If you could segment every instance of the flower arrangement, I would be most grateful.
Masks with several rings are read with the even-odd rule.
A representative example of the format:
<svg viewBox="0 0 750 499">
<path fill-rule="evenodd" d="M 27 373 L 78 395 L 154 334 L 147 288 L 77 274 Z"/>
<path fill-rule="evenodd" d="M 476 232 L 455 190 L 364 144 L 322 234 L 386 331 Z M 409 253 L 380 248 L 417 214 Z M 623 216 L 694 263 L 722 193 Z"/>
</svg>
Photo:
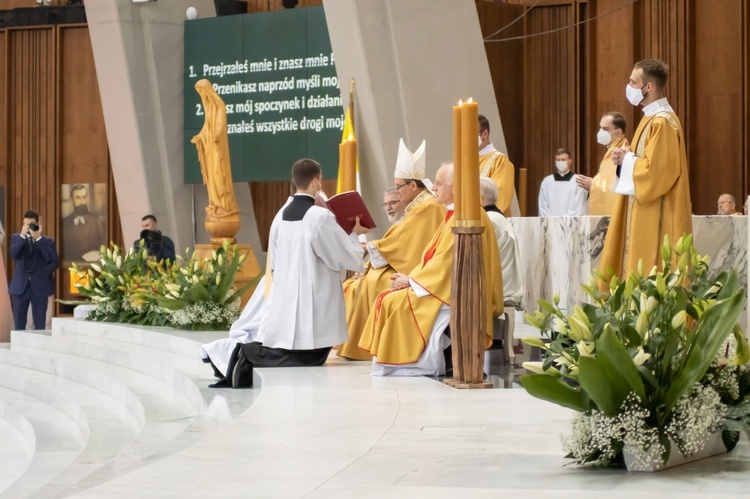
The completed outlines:
<svg viewBox="0 0 750 499">
<path fill-rule="evenodd" d="M 744 306 L 744 289 L 739 285 L 736 271 L 725 272 L 713 279 L 708 278 L 708 259 L 697 255 L 692 244 L 692 235 L 684 235 L 673 248 L 667 236 L 661 249 L 661 272 L 655 267 L 646 275 L 641 264 L 624 282 L 615 276 L 609 281 L 597 271 L 590 285 L 582 287 L 592 302 L 576 306 L 572 314 L 566 314 L 558 307 L 559 299 L 556 295 L 552 303 L 540 300 L 540 310 L 527 317 L 528 322 L 542 331 L 544 338 L 525 338 L 523 342 L 543 349 L 544 361 L 523 364 L 532 373 L 521 377 L 522 385 L 531 395 L 575 410 L 571 434 L 562 438 L 567 457 L 580 464 L 617 465 L 624 463 L 624 453 L 632 457 L 632 469 L 654 469 L 666 464 L 675 447 L 686 457 L 702 450 L 709 435 L 720 431 L 728 450 L 737 442 L 739 431 L 750 429 L 750 384 L 748 343 L 737 322 Z M 609 293 L 599 292 L 598 278 L 609 282 Z"/>
<path fill-rule="evenodd" d="M 192 255 L 178 256 L 172 265 L 148 257 L 146 249 L 123 251 L 116 245 L 106 248 L 102 247 L 101 258 L 87 269 L 82 269 L 73 264 L 72 268 L 81 280 L 76 285 L 82 295 L 88 298 L 95 307 L 87 320 L 125 323 L 154 326 L 167 326 L 184 329 L 201 330 L 226 330 L 239 316 L 240 297 L 254 282 L 250 283 L 238 290 L 233 290 L 234 277 L 246 257 L 238 252 L 236 247 L 225 243 L 205 259 Z M 82 302 L 65 302 L 73 304 Z"/>
</svg>

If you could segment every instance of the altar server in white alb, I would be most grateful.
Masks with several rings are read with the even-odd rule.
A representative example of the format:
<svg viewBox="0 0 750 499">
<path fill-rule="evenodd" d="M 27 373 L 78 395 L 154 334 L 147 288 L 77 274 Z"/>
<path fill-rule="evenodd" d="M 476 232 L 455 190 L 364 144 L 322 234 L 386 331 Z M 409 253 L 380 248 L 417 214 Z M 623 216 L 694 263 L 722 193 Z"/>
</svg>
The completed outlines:
<svg viewBox="0 0 750 499">
<path fill-rule="evenodd" d="M 555 160 L 555 167 L 557 171 L 553 174 L 545 177 L 541 184 L 538 201 L 540 217 L 555 216 L 577 216 L 588 215 L 588 192 L 577 185 L 574 172 L 572 171 L 573 161 L 571 154 L 567 149 L 561 148 L 556 151 Z"/>
<path fill-rule="evenodd" d="M 232 369 L 232 386 L 238 388 L 252 386 L 252 368 L 260 367 L 316 366 L 325 363 L 332 346 L 342 344 L 348 338 L 341 278 L 341 272 L 347 270 L 364 272 L 363 250 L 356 236 L 370 232 L 357 222 L 351 234 L 346 234 L 338 224 L 330 211 L 315 205 L 315 198 L 322 188 L 322 173 L 320 165 L 312 159 L 302 159 L 293 164 L 292 179 L 298 189 L 292 200 L 272 224 L 269 248 L 273 281 L 268 298 L 268 311 L 262 321 L 255 342 L 238 345 L 237 362 Z"/>
<path fill-rule="evenodd" d="M 211 387 L 231 387 L 229 367 L 234 364 L 236 358 L 232 359 L 232 354 L 238 343 L 249 343 L 255 341 L 260 327 L 268 312 L 267 299 L 272 284 L 270 249 L 269 249 L 265 274 L 258 283 L 254 292 L 237 321 L 232 324 L 229 333 L 229 337 L 217 340 L 199 347 L 199 354 L 204 363 L 211 363 L 215 376 L 221 380 Z M 281 218 L 283 211 L 294 198 L 290 196 L 274 218 L 274 223 Z"/>
</svg>

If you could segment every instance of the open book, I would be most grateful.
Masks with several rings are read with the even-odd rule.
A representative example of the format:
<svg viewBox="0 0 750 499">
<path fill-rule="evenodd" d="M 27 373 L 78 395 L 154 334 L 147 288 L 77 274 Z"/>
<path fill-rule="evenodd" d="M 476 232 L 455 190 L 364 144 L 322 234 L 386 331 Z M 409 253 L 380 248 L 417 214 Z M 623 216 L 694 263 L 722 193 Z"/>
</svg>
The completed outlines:
<svg viewBox="0 0 750 499">
<path fill-rule="evenodd" d="M 364 227 L 370 229 L 374 229 L 376 225 L 361 196 L 358 191 L 350 191 L 333 196 L 325 202 L 331 212 L 335 215 L 337 222 L 347 234 L 351 234 L 356 221 L 356 217 L 360 217 L 360 224 Z"/>
</svg>

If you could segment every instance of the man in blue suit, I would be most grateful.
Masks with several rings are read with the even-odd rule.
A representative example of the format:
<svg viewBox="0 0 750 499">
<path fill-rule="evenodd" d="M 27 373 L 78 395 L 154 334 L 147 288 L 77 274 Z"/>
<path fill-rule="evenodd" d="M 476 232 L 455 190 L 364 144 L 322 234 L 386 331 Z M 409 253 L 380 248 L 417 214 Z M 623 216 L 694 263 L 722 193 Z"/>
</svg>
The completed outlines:
<svg viewBox="0 0 750 499">
<path fill-rule="evenodd" d="M 25 330 L 29 304 L 31 304 L 35 329 L 39 330 L 45 328 L 48 297 L 55 294 L 55 286 L 53 276 L 60 263 L 54 241 L 50 237 L 42 236 L 39 222 L 39 215 L 34 211 L 30 210 L 25 213 L 21 232 L 11 236 L 10 255 L 14 262 L 14 272 L 9 287 L 9 292 L 11 296 L 15 330 Z"/>
</svg>

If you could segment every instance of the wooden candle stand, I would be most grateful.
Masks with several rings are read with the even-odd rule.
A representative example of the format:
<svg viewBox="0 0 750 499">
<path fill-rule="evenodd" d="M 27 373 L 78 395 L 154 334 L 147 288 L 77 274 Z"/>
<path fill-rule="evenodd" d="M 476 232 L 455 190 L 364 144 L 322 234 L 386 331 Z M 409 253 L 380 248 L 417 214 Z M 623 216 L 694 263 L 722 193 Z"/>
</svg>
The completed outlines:
<svg viewBox="0 0 750 499">
<path fill-rule="evenodd" d="M 453 368 L 454 377 L 443 382 L 456 388 L 493 388 L 492 384 L 484 381 L 483 363 L 484 359 L 484 343 L 487 331 L 485 290 L 487 285 L 484 281 L 484 264 L 482 238 L 485 228 L 476 221 L 457 221 L 458 226 L 451 228 L 455 238 L 454 245 L 454 254 L 452 274 L 450 322 Z"/>
</svg>

